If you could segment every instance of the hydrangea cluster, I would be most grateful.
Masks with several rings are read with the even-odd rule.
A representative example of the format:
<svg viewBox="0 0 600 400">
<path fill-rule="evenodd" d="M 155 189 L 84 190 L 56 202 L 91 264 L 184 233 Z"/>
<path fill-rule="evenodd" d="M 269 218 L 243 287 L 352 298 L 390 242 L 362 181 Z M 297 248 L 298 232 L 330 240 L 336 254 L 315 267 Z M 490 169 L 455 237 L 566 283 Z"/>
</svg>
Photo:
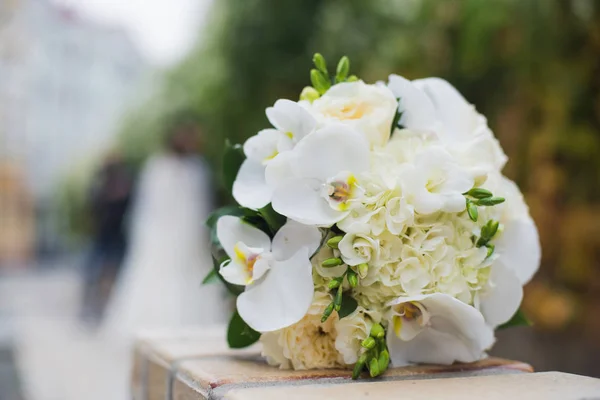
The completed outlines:
<svg viewBox="0 0 600 400">
<path fill-rule="evenodd" d="M 349 74 L 349 60 L 342 57 L 333 76 L 329 75 L 324 58 L 317 53 L 311 73 L 312 86 L 304 89 L 299 101 L 279 100 L 265 111 L 271 127 L 262 130 L 243 144 L 243 159 L 232 186 L 232 194 L 242 208 L 221 210 L 215 224 L 217 268 L 221 278 L 237 293 L 237 309 L 228 334 L 233 347 L 245 346 L 260 338 L 267 361 L 282 368 L 300 369 L 354 367 L 354 378 L 367 369 L 372 377 L 383 373 L 390 365 L 401 366 L 413 363 L 435 363 L 472 362 L 482 358 L 494 342 L 494 330 L 501 325 L 518 322 L 524 285 L 540 266 L 540 248 L 537 230 L 517 186 L 500 172 L 508 159 L 481 114 L 449 83 L 436 77 L 411 81 L 393 74 L 386 83 L 368 84 Z"/>
</svg>

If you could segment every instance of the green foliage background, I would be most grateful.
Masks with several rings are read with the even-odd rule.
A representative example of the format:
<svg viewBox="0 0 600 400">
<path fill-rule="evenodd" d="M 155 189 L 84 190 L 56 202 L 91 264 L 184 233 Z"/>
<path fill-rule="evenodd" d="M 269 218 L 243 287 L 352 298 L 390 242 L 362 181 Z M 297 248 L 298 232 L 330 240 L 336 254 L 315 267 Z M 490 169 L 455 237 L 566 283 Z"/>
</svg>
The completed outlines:
<svg viewBox="0 0 600 400">
<path fill-rule="evenodd" d="M 582 325 L 591 339 L 600 333 L 600 323 L 593 315 L 600 315 L 600 21 L 600 1 L 588 0 L 220 0 L 215 2 L 202 38 L 184 61 L 166 74 L 160 92 L 126 119 L 120 135 L 120 147 L 131 161 L 138 164 L 151 152 L 156 150 L 165 127 L 176 114 L 191 113 L 201 119 L 206 145 L 204 153 L 216 172 L 220 170 L 220 156 L 226 138 L 238 143 L 269 125 L 263 111 L 278 98 L 297 99 L 302 87 L 308 84 L 312 53 L 319 51 L 332 63 L 344 55 L 350 56 L 352 72 L 369 82 L 384 80 L 393 72 L 412 78 L 439 76 L 451 81 L 488 119 L 510 159 L 505 171 L 524 191 L 540 231 L 544 254 L 543 266 L 535 282 L 529 285 L 525 305 L 539 329 L 559 331 Z M 83 210 L 73 202 L 71 209 Z"/>
</svg>

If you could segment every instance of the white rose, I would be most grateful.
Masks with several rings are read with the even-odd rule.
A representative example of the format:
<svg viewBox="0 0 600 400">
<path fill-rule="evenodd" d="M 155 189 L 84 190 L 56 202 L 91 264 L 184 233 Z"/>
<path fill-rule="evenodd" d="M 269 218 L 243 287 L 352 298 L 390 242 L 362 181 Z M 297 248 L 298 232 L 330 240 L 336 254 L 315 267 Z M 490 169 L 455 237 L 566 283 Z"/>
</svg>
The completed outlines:
<svg viewBox="0 0 600 400">
<path fill-rule="evenodd" d="M 334 86 L 321 97 L 312 103 L 312 109 L 317 119 L 322 123 L 337 121 L 350 125 L 361 131 L 367 138 L 372 146 L 385 146 L 390 136 L 392 123 L 395 116 L 398 104 L 392 92 L 384 86 L 366 84 L 360 80 L 355 82 L 341 83 Z"/>
<path fill-rule="evenodd" d="M 326 307 L 331 301 L 330 295 L 323 292 L 316 292 L 313 303 L 304 318 L 295 324 L 280 330 L 263 334 L 260 339 L 263 346 L 262 354 L 271 365 L 277 365 L 283 369 L 292 368 L 296 370 L 335 368 L 344 367 L 344 361 L 335 346 L 337 335 L 335 324 L 338 319 L 337 314 L 333 313 L 325 323 L 321 323 L 322 314 Z"/>
<path fill-rule="evenodd" d="M 379 243 L 377 239 L 364 234 L 354 234 L 350 233 L 345 235 L 338 245 L 341 256 L 345 263 L 352 266 L 364 263 L 368 263 L 372 260 L 378 259 L 379 253 Z"/>
<path fill-rule="evenodd" d="M 374 310 L 367 310 L 359 306 L 353 313 L 337 321 L 335 325 L 337 332 L 337 337 L 335 343 L 336 348 L 342 356 L 345 363 L 350 365 L 356 363 L 361 347 L 361 342 L 368 337 L 369 337 L 372 325 L 381 321 L 381 313 Z"/>
</svg>

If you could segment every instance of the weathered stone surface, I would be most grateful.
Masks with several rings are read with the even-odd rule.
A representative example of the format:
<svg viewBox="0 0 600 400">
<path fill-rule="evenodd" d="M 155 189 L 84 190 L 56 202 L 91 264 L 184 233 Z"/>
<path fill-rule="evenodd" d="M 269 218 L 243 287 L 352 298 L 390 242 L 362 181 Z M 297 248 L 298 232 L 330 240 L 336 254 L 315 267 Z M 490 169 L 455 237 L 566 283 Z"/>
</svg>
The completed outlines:
<svg viewBox="0 0 600 400">
<path fill-rule="evenodd" d="M 290 400 L 319 399 L 337 400 L 360 399 L 387 399 L 420 400 L 440 399 L 449 400 L 515 400 L 519 399 L 534 400 L 585 400 L 600 399 L 600 380 L 598 379 L 557 372 L 545 373 L 494 375 L 444 379 L 408 380 L 373 382 L 362 382 L 345 385 L 316 385 L 300 386 L 292 388 L 283 386 L 231 389 L 223 398 L 230 400 L 268 400 L 283 399 Z"/>
<path fill-rule="evenodd" d="M 235 354 L 239 352 L 228 348 L 223 327 L 195 329 L 176 332 L 158 332 L 141 334 L 135 345 L 133 357 L 133 364 L 131 380 L 132 384 L 131 389 L 132 395 L 135 400 L 141 399 L 145 400 L 164 399 L 176 367 L 183 360 L 220 355 Z M 241 350 L 241 355 L 249 352 L 256 353 L 257 347 Z"/>
<path fill-rule="evenodd" d="M 311 398 L 345 399 L 392 395 L 396 398 L 398 393 L 402 393 L 402 399 L 441 398 L 466 400 L 470 399 L 531 398 L 592 399 L 594 394 L 600 400 L 600 380 L 573 375 L 556 373 L 529 374 L 533 369 L 525 363 L 495 358 L 489 358 L 473 364 L 457 364 L 450 366 L 422 365 L 391 369 L 383 376 L 375 380 L 351 381 L 349 370 L 292 371 L 279 369 L 269 366 L 260 358 L 258 347 L 241 350 L 231 350 L 226 345 L 224 328 L 208 330 L 195 330 L 176 334 L 146 335 L 138 341 L 134 354 L 134 368 L 132 378 L 132 395 L 135 400 L 173 399 L 182 400 L 217 399 L 227 398 L 236 400 L 285 398 L 289 400 Z M 573 393 L 580 397 L 564 397 Z M 556 397 L 545 396 L 549 393 Z"/>
</svg>

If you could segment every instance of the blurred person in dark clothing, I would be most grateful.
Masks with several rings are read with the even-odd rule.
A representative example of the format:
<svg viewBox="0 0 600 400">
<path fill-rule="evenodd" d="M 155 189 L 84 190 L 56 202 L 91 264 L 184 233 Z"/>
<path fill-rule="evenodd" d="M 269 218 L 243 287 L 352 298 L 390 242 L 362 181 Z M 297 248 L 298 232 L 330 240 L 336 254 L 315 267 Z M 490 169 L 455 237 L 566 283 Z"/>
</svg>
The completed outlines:
<svg viewBox="0 0 600 400">
<path fill-rule="evenodd" d="M 90 206 L 93 230 L 91 251 L 84 267 L 84 287 L 82 309 L 82 318 L 88 322 L 99 322 L 111 288 L 119 272 L 127 246 L 126 218 L 131 200 L 133 180 L 129 169 L 118 153 L 112 152 L 106 156 L 93 181 L 88 201 Z"/>
</svg>

